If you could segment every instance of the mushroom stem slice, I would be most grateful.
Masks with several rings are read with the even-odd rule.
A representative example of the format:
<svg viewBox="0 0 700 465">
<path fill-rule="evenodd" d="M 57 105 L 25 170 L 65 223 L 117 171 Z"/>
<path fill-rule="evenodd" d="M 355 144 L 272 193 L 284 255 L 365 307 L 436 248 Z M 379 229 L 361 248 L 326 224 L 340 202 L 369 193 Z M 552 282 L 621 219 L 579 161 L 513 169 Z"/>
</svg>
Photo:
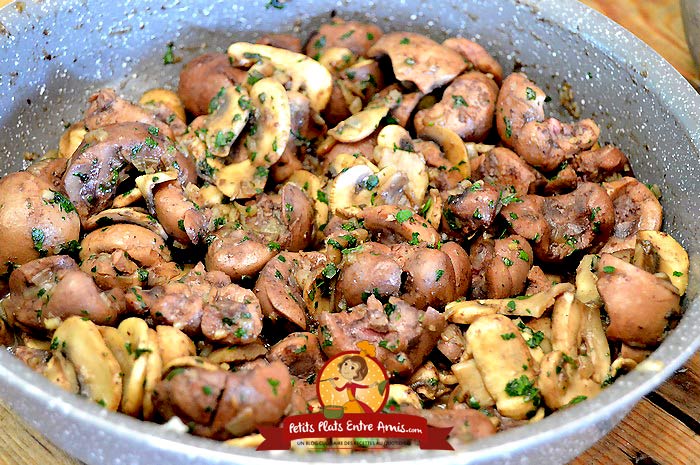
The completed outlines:
<svg viewBox="0 0 700 465">
<path fill-rule="evenodd" d="M 531 317 L 538 318 L 542 316 L 546 310 L 554 304 L 556 297 L 568 291 L 574 291 L 574 286 L 569 283 L 559 283 L 545 291 L 529 296 L 501 299 L 490 299 L 452 302 L 446 305 L 445 312 L 448 321 L 460 324 L 471 324 L 480 317 L 485 315 L 500 314 L 512 316 Z"/>
<path fill-rule="evenodd" d="M 52 344 L 60 352 L 75 366 L 81 393 L 110 410 L 116 411 L 120 404 L 122 396 L 122 388 L 121 367 L 105 343 L 96 325 L 90 321 L 75 316 L 67 319 L 56 329 Z"/>
<path fill-rule="evenodd" d="M 474 359 L 470 359 L 453 365 L 451 368 L 457 379 L 459 384 L 469 397 L 470 403 L 477 402 L 481 408 L 495 406 L 495 401 L 489 393 L 479 372 Z"/>
<path fill-rule="evenodd" d="M 242 42 L 237 42 L 228 47 L 228 53 L 234 66 L 249 66 L 259 62 L 269 62 L 276 68 L 287 74 L 291 79 L 291 90 L 303 92 L 309 98 L 311 107 L 318 112 L 322 111 L 326 106 L 331 96 L 333 80 L 329 71 L 320 63 L 305 55 L 287 50 L 265 45 Z"/>
<path fill-rule="evenodd" d="M 596 274 L 597 266 L 600 257 L 594 254 L 584 255 L 577 268 L 576 278 L 575 282 L 576 288 L 576 298 L 586 305 L 591 305 L 600 306 L 602 302 L 599 294 L 596 285 L 598 279 Z"/>
<path fill-rule="evenodd" d="M 289 98 L 285 89 L 280 83 L 271 78 L 264 78 L 254 84 L 250 90 L 251 103 L 255 108 L 256 129 L 254 135 L 252 130 L 246 141 L 246 146 L 251 155 L 251 160 L 254 166 L 262 166 L 269 167 L 278 161 L 288 144 L 291 128 L 291 114 Z"/>
<path fill-rule="evenodd" d="M 250 160 L 244 160 L 237 163 L 233 163 L 222 168 L 217 171 L 215 177 L 215 185 L 222 193 L 232 199 L 247 198 L 253 197 L 256 193 L 264 188 L 268 175 L 268 170 L 264 167 L 260 167 L 256 168 Z"/>
<path fill-rule="evenodd" d="M 208 115 L 197 118 L 190 127 L 204 142 L 209 152 L 213 155 L 219 157 L 227 157 L 233 144 L 244 128 L 247 122 L 251 106 L 251 99 L 249 99 L 247 91 L 239 86 L 222 87 L 220 92 L 212 100 L 209 108 L 215 110 Z M 198 131 L 191 128 L 196 125 L 207 130 L 205 131 Z"/>
<path fill-rule="evenodd" d="M 464 179 L 468 179 L 471 175 L 471 165 L 470 160 L 465 143 L 458 134 L 452 130 L 436 124 L 432 126 L 428 125 L 424 126 L 418 136 L 424 138 L 431 140 L 440 145 L 446 157 L 459 171 L 464 177 Z"/>
<path fill-rule="evenodd" d="M 389 112 L 389 107 L 383 105 L 375 107 L 367 108 L 351 116 L 337 125 L 326 133 L 340 142 L 346 143 L 357 142 L 362 140 L 369 136 L 377 129 L 381 121 Z"/>
<path fill-rule="evenodd" d="M 545 356 L 540 366 L 540 371 L 537 383 L 547 406 L 552 409 L 558 409 L 587 398 L 593 397 L 599 393 L 601 389 L 600 383 L 585 377 L 579 368 L 579 361 L 560 351 L 553 351 Z"/>
<path fill-rule="evenodd" d="M 476 366 L 490 395 L 495 399 L 497 408 L 502 415 L 518 420 L 526 418 L 539 407 L 539 392 L 535 386 L 537 369 L 536 363 L 532 358 L 525 341 L 519 334 L 517 327 L 508 317 L 501 315 L 485 315 L 472 322 L 466 333 L 467 343 L 471 349 Z"/>
<path fill-rule="evenodd" d="M 561 351 L 572 356 L 578 354 L 578 349 L 581 343 L 582 337 L 582 327 L 584 323 L 585 315 L 584 305 L 576 299 L 573 291 L 568 291 L 556 298 L 553 309 L 551 322 L 552 326 L 552 346 L 554 351 Z"/>
<path fill-rule="evenodd" d="M 666 274 L 671 282 L 678 290 L 679 295 L 684 295 L 688 285 L 689 257 L 685 249 L 670 235 L 661 231 L 649 230 L 638 232 L 637 237 L 638 242 L 648 241 L 659 258 L 657 272 L 661 272 Z"/>
</svg>

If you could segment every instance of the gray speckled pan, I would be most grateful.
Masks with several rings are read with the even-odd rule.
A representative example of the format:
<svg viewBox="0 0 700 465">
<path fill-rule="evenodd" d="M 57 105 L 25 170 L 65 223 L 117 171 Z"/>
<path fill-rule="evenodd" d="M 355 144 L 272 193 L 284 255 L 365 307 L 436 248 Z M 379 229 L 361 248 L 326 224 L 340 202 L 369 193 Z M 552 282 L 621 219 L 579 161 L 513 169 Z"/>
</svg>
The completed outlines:
<svg viewBox="0 0 700 465">
<path fill-rule="evenodd" d="M 552 96 L 564 79 L 573 86 L 583 116 L 593 116 L 602 125 L 602 141 L 615 143 L 627 153 L 639 178 L 662 186 L 666 229 L 678 237 L 691 254 L 691 285 L 685 303 L 686 314 L 679 325 L 647 362 L 593 399 L 553 415 L 536 424 L 511 430 L 469 445 L 454 453 L 413 449 L 367 455 L 341 456 L 319 454 L 302 456 L 234 449 L 211 441 L 166 431 L 162 427 L 105 411 L 94 404 L 64 392 L 30 370 L 6 352 L 0 350 L 0 396 L 30 423 L 67 451 L 89 464 L 265 463 L 283 461 L 325 463 L 353 462 L 434 463 L 437 458 L 443 465 L 463 463 L 564 463 L 586 449 L 615 425 L 639 399 L 673 373 L 700 346 L 700 304 L 698 300 L 700 208 L 699 120 L 700 97 L 671 66 L 628 32 L 574 0 L 429 0 L 336 1 L 322 0 L 289 0 L 283 10 L 264 8 L 268 0 L 244 1 L 48 1 L 27 4 L 22 13 L 10 6 L 0 11 L 0 154 L 3 171 L 17 170 L 22 164 L 21 152 L 54 149 L 65 124 L 78 119 L 92 90 L 108 85 L 133 98 L 149 87 L 176 84 L 180 65 L 162 66 L 166 42 L 175 41 L 175 53 L 185 61 L 206 49 L 223 49 L 233 41 L 253 39 L 265 32 L 302 31 L 304 38 L 334 10 L 343 17 L 377 22 L 384 30 L 415 30 L 439 39 L 458 34 L 478 40 L 510 71 L 516 63 Z M 549 110 L 557 114 L 563 111 L 552 103 Z"/>
</svg>

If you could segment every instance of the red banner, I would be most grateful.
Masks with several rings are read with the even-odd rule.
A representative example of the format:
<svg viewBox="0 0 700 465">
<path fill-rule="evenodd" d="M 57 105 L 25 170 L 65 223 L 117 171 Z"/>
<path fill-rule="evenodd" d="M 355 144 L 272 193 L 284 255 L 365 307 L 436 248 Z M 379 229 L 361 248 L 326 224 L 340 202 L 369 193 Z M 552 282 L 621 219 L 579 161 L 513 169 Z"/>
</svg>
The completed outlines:
<svg viewBox="0 0 700 465">
<path fill-rule="evenodd" d="M 346 414 L 340 419 L 328 419 L 321 413 L 298 415 L 285 418 L 282 427 L 260 427 L 259 429 L 265 440 L 256 450 L 290 450 L 290 441 L 307 438 L 322 438 L 343 437 L 366 438 L 403 438 L 419 441 L 420 449 L 453 450 L 447 439 L 452 427 L 441 428 L 428 426 L 426 419 L 419 416 L 403 414 L 383 414 L 379 413 L 363 414 Z"/>
</svg>

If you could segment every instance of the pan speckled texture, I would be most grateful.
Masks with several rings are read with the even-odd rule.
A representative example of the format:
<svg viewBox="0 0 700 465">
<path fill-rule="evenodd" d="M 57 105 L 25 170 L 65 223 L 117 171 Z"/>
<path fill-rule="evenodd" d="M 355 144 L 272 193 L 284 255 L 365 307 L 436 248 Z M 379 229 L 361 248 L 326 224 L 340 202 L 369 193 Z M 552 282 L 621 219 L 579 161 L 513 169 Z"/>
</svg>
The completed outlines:
<svg viewBox="0 0 700 465">
<path fill-rule="evenodd" d="M 574 0 L 442 0 L 422 1 L 288 0 L 284 9 L 264 8 L 268 0 L 246 1 L 48 1 L 27 4 L 22 12 L 10 6 L 0 11 L 0 162 L 3 173 L 22 167 L 22 151 L 39 152 L 55 147 L 65 124 L 79 119 L 89 93 L 107 84 L 132 99 L 151 86 L 175 85 L 181 65 L 163 66 L 162 56 L 169 41 L 175 41 L 175 54 L 185 61 L 204 50 L 223 49 L 233 41 L 250 40 L 266 32 L 299 31 L 304 38 L 334 10 L 342 17 L 377 22 L 384 30 L 414 30 L 438 39 L 460 34 L 482 43 L 509 71 L 518 66 L 554 97 L 564 79 L 573 86 L 582 117 L 594 117 L 602 127 L 601 141 L 615 143 L 629 155 L 638 178 L 662 186 L 666 230 L 675 234 L 691 255 L 691 285 L 685 303 L 686 314 L 679 325 L 648 361 L 593 399 L 557 413 L 536 424 L 511 430 L 469 445 L 455 453 L 410 449 L 369 455 L 337 456 L 328 454 L 298 455 L 237 450 L 211 441 L 171 432 L 161 427 L 102 410 L 99 406 L 64 392 L 30 370 L 6 352 L 0 350 L 0 395 L 33 426 L 67 451 L 89 464 L 121 463 L 126 464 L 244 463 L 252 465 L 283 461 L 326 463 L 352 462 L 431 463 L 438 457 L 442 464 L 502 462 L 507 463 L 563 463 L 582 452 L 613 427 L 640 397 L 658 385 L 685 361 L 700 345 L 700 303 L 697 298 L 700 246 L 695 235 L 700 228 L 700 117 L 700 97 L 671 66 L 628 32 Z M 549 111 L 569 118 L 553 101 Z"/>
</svg>

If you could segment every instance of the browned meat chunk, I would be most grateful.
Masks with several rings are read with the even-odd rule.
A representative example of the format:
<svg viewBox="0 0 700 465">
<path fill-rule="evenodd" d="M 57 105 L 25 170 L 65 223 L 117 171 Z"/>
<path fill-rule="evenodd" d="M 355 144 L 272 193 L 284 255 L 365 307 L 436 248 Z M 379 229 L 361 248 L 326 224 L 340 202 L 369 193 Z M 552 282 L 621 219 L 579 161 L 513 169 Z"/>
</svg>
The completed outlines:
<svg viewBox="0 0 700 465">
<path fill-rule="evenodd" d="M 500 206 L 499 201 L 501 195 L 498 189 L 480 180 L 468 187 L 461 187 L 450 192 L 443 210 L 442 229 L 453 234 L 460 234 L 468 237 L 480 229 L 489 227 L 497 216 Z"/>
<path fill-rule="evenodd" d="M 606 242 L 612 233 L 615 215 L 612 201 L 603 188 L 593 183 L 580 183 L 576 190 L 569 194 L 550 197 L 542 197 L 535 195 L 526 195 L 521 202 L 513 202 L 502 209 L 501 214 L 509 223 L 514 232 L 534 242 L 533 251 L 538 259 L 548 262 L 559 262 L 578 251 L 588 251 Z"/>
<path fill-rule="evenodd" d="M 407 376 L 416 369 L 435 346 L 445 326 L 444 316 L 431 308 L 425 311 L 421 311 L 396 298 L 390 298 L 387 304 L 383 305 L 374 296 L 370 296 L 366 304 L 362 304 L 351 309 L 347 312 L 335 313 L 324 312 L 319 318 L 321 346 L 328 357 L 332 357 L 344 351 L 357 350 L 356 344 L 364 340 L 368 341 L 377 347 L 377 357 L 392 376 Z"/>
<path fill-rule="evenodd" d="M 57 319 L 61 321 L 71 316 L 81 316 L 101 325 L 116 324 L 119 313 L 124 310 L 124 293 L 118 289 L 102 292 L 88 275 L 81 271 L 73 259 L 63 254 L 30 261 L 17 269 L 10 274 L 10 296 L 5 305 L 8 321 L 26 330 L 45 331 L 48 320 Z"/>
<path fill-rule="evenodd" d="M 154 299 L 150 309 L 151 316 L 157 323 L 171 325 L 190 335 L 203 334 L 207 339 L 229 345 L 250 343 L 256 340 L 262 329 L 262 314 L 259 302 L 253 292 L 231 283 L 229 278 L 224 273 L 216 271 L 206 272 L 201 263 L 181 279 L 143 292 Z"/>
<path fill-rule="evenodd" d="M 480 238 L 472 244 L 470 255 L 472 267 L 472 297 L 476 299 L 495 298 L 505 298 L 520 295 L 524 291 L 528 273 L 533 262 L 533 253 L 530 245 L 523 236 L 514 235 L 501 239 L 488 239 Z"/>
<path fill-rule="evenodd" d="M 427 419 L 428 425 L 442 428 L 449 427 L 453 427 L 449 437 L 457 439 L 463 442 L 469 442 L 495 434 L 497 429 L 485 414 L 477 410 L 464 408 L 447 410 L 432 408 L 434 409 L 417 409 L 414 407 L 406 406 L 401 408 L 400 413 L 422 416 Z"/>
<path fill-rule="evenodd" d="M 482 142 L 488 134 L 492 126 L 496 100 L 498 95 L 498 87 L 493 80 L 480 72 L 471 71 L 461 75 L 450 84 L 445 91 L 441 101 L 430 108 L 418 112 L 414 118 L 414 123 L 417 133 L 421 135 L 423 128 L 427 125 L 434 125 L 443 126 L 451 130 L 467 141 Z"/>
<path fill-rule="evenodd" d="M 611 145 L 608 145 L 598 149 L 580 152 L 574 156 L 572 163 L 576 171 L 584 181 L 598 182 L 607 181 L 613 175 L 619 173 L 626 175 L 631 174 L 631 170 L 627 156 L 619 149 Z"/>
<path fill-rule="evenodd" d="M 586 119 L 570 124 L 561 122 L 552 117 L 543 122 L 533 121 L 526 123 L 519 131 L 513 142 L 514 150 L 526 161 L 531 165 L 546 172 L 554 171 L 563 162 L 583 150 L 588 149 L 596 143 L 600 133 L 600 129 L 592 119 Z"/>
<path fill-rule="evenodd" d="M 325 363 L 318 339 L 314 334 L 307 332 L 296 332 L 289 335 L 270 348 L 267 358 L 270 362 L 278 360 L 285 364 L 292 375 L 304 379 L 319 372 Z"/>
<path fill-rule="evenodd" d="M 179 179 L 182 184 L 196 181 L 196 172 L 193 161 L 175 149 L 172 143 L 159 133 L 150 129 L 148 124 L 138 123 L 120 123 L 104 127 L 86 134 L 85 138 L 72 157 L 63 179 L 65 191 L 78 212 L 82 221 L 110 206 L 120 183 L 126 178 L 125 174 L 130 165 L 142 172 L 152 172 L 176 169 L 179 173 Z"/>
<path fill-rule="evenodd" d="M 84 120 L 85 126 L 88 130 L 92 130 L 118 123 L 139 122 L 157 128 L 156 132 L 164 137 L 173 138 L 174 134 L 171 128 L 165 121 L 158 118 L 156 114 L 117 96 L 113 89 L 102 89 L 89 98 L 90 105 L 86 111 Z"/>
<path fill-rule="evenodd" d="M 529 193 L 534 193 L 538 187 L 545 182 L 544 177 L 536 170 L 529 165 L 519 156 L 514 152 L 504 147 L 496 147 L 486 154 L 479 167 L 474 174 L 476 179 L 483 179 L 485 183 L 492 184 L 496 187 L 504 190 L 512 187 L 518 196 L 522 196 Z"/>
<path fill-rule="evenodd" d="M 183 367 L 171 369 L 155 388 L 153 400 L 157 412 L 162 420 L 168 420 L 176 415 L 185 423 L 189 424 L 194 434 L 221 440 L 242 436 L 255 431 L 258 427 L 274 425 L 283 415 L 290 402 L 292 389 L 290 376 L 285 365 L 280 362 L 274 362 L 269 365 L 261 365 L 255 368 L 236 372 L 214 371 L 198 367 Z"/>
</svg>

